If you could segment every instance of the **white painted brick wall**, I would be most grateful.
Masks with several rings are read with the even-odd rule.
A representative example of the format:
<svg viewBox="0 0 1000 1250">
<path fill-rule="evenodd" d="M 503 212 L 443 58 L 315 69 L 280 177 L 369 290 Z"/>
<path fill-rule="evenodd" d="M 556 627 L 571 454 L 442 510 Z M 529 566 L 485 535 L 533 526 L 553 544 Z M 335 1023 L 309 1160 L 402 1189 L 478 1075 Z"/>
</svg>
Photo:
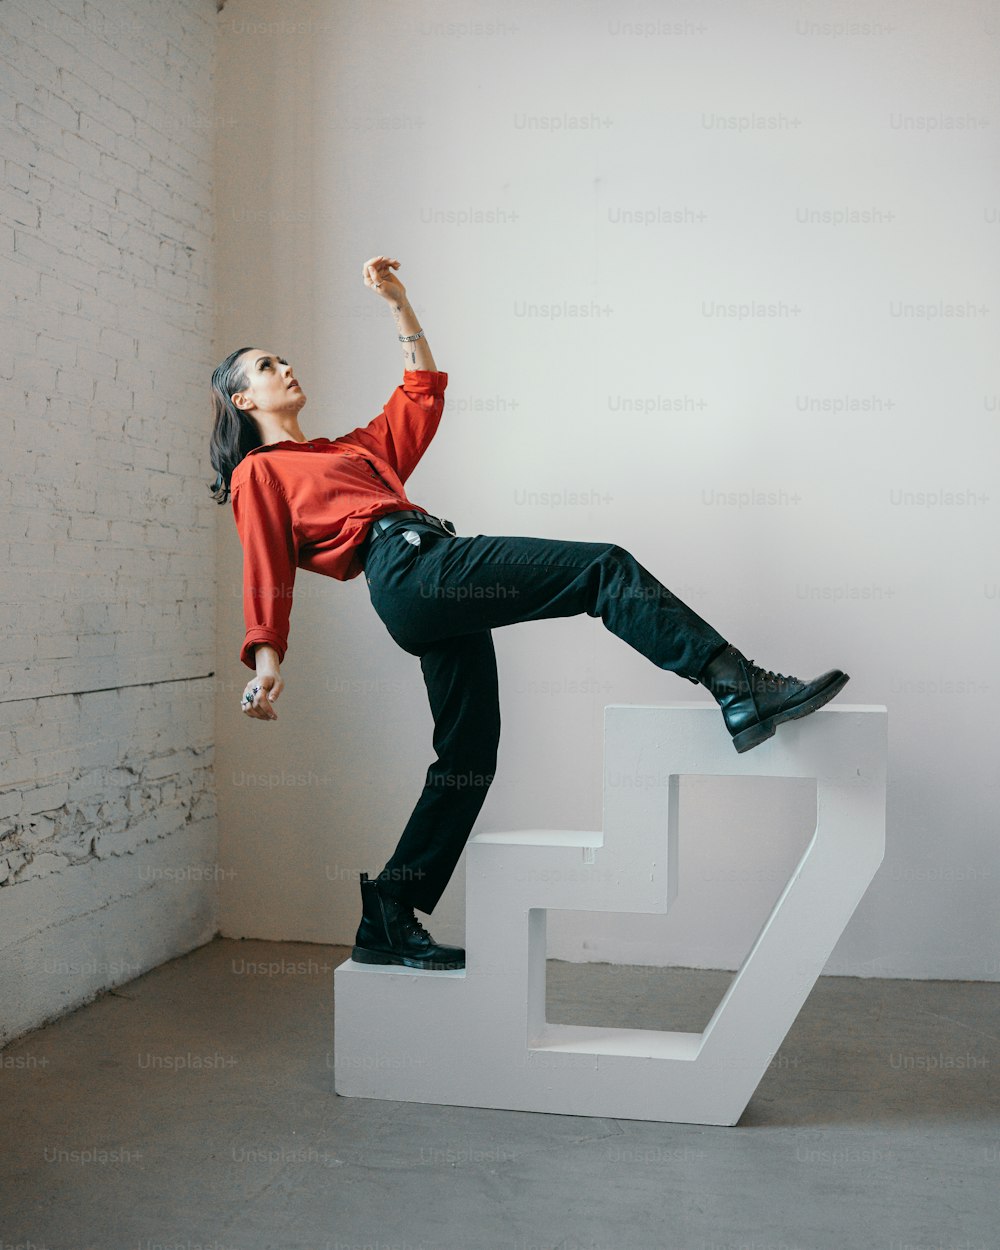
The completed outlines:
<svg viewBox="0 0 1000 1250">
<path fill-rule="evenodd" d="M 213 779 L 214 545 L 217 510 L 207 491 L 211 343 L 213 54 L 216 28 L 216 0 L 5 0 L 0 6 L 0 401 L 4 457 L 0 481 L 3 652 L 0 658 L 0 1028 L 0 1043 L 209 938 L 215 930 L 215 873 L 193 870 L 214 860 L 216 835 Z M 103 957 L 83 972 L 65 957 L 99 946 Z"/>
</svg>

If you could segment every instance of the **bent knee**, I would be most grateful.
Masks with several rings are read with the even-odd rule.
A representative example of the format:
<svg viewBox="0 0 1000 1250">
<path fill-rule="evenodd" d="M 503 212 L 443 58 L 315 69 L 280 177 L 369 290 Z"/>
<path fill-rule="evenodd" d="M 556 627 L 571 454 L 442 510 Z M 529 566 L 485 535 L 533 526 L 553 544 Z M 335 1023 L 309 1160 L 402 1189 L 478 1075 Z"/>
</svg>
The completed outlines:
<svg viewBox="0 0 1000 1250">
<path fill-rule="evenodd" d="M 630 551 L 618 544 L 608 544 L 598 555 L 593 566 L 600 574 L 613 576 L 633 572 L 637 565 L 636 559 Z"/>
<path fill-rule="evenodd" d="M 625 548 L 618 544 L 610 543 L 603 546 L 599 551 L 596 557 L 596 563 L 618 563 L 634 561 L 634 556 Z"/>
</svg>

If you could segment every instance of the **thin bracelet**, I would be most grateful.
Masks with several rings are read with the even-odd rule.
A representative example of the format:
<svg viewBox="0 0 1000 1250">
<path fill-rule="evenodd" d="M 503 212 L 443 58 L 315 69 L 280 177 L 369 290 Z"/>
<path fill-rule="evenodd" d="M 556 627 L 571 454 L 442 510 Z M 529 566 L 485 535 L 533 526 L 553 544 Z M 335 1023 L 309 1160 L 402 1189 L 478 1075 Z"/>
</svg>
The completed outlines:
<svg viewBox="0 0 1000 1250">
<path fill-rule="evenodd" d="M 424 336 L 424 331 L 420 330 L 418 333 L 406 336 L 400 335 L 398 337 L 400 342 L 408 342 L 416 340 Z"/>
</svg>

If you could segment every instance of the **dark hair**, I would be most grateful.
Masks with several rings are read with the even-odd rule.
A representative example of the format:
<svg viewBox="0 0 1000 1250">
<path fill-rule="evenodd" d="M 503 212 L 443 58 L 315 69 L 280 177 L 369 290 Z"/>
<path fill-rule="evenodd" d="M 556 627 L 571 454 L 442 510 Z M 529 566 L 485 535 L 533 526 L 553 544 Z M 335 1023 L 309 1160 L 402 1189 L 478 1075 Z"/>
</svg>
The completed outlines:
<svg viewBox="0 0 1000 1250">
<path fill-rule="evenodd" d="M 252 449 L 262 445 L 260 430 L 252 417 L 234 406 L 231 396 L 248 386 L 248 378 L 244 366 L 238 363 L 241 356 L 252 348 L 244 347 L 233 352 L 213 370 L 211 382 L 214 423 L 210 439 L 210 462 L 217 472 L 215 482 L 208 485 L 217 503 L 224 504 L 229 500 L 231 476 L 235 468 Z"/>
</svg>

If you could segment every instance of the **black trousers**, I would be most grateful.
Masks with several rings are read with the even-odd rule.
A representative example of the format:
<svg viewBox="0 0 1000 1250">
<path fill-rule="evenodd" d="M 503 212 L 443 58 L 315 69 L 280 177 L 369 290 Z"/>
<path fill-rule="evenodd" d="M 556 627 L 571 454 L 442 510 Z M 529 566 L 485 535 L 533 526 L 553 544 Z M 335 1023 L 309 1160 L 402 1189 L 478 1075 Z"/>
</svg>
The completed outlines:
<svg viewBox="0 0 1000 1250">
<path fill-rule="evenodd" d="M 395 850 L 378 877 L 384 890 L 429 914 L 433 911 L 457 864 L 494 777 L 500 729 L 497 671 L 491 629 L 521 622 L 582 614 L 600 617 L 607 629 L 659 666 L 695 681 L 703 666 L 727 645 L 727 640 L 657 580 L 629 552 L 614 544 L 509 536 L 455 537 L 424 523 L 405 523 L 370 542 L 363 561 L 372 604 L 396 644 L 419 658 L 434 721 L 433 746 L 437 757 L 427 770 L 424 787 Z"/>
</svg>

